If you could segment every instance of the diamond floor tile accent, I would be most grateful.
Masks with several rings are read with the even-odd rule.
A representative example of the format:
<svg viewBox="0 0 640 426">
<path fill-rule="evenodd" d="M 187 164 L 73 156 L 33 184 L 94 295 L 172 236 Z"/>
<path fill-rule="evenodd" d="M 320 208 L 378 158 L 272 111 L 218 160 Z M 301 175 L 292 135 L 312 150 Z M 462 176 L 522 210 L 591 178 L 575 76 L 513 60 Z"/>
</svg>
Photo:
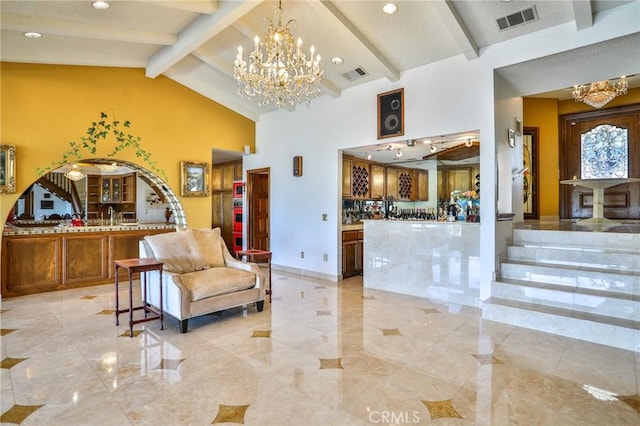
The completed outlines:
<svg viewBox="0 0 640 426">
<path fill-rule="evenodd" d="M 14 329 L 5 328 L 1 329 L 0 330 L 0 336 L 4 336 L 9 334 L 17 330 L 18 329 Z"/>
<path fill-rule="evenodd" d="M 500 360 L 496 358 L 491 354 L 474 354 L 471 356 L 473 356 L 479 361 L 481 365 L 499 364 L 503 364 Z"/>
<path fill-rule="evenodd" d="M 218 413 L 216 417 L 212 422 L 212 424 L 221 423 L 235 423 L 244 424 L 244 420 L 245 414 L 250 405 L 227 405 L 219 404 L 219 408 Z"/>
<path fill-rule="evenodd" d="M 399 329 L 395 328 L 391 329 L 380 329 L 382 332 L 384 337 L 385 336 L 402 336 L 402 334 Z"/>
<path fill-rule="evenodd" d="M 640 395 L 636 394 L 637 395 L 623 396 L 618 396 L 618 399 L 624 402 L 632 408 L 637 412 L 640 413 Z"/>
<path fill-rule="evenodd" d="M 7 357 L 0 362 L 0 368 L 6 369 L 10 369 L 14 366 L 27 359 L 29 358 L 11 358 Z"/>
<path fill-rule="evenodd" d="M 99 296 L 87 295 L 85 296 L 84 296 L 80 299 L 91 300 L 96 298 Z"/>
<path fill-rule="evenodd" d="M 133 330 L 133 335 L 132 337 L 136 337 L 143 333 L 145 331 L 141 330 Z M 126 337 L 129 338 L 130 336 L 131 338 L 129 330 L 127 330 L 125 331 L 118 336 L 120 337 Z"/>
<path fill-rule="evenodd" d="M 344 368 L 342 364 L 342 358 L 327 359 L 319 358 L 320 362 L 320 369 L 342 369 Z"/>
<path fill-rule="evenodd" d="M 115 311 L 116 310 L 107 309 L 105 309 L 97 313 L 95 314 L 97 315 L 114 315 Z"/>
<path fill-rule="evenodd" d="M 5 423 L 11 423 L 20 424 L 30 415 L 44 405 L 25 406 L 21 405 L 14 405 L 7 411 L 0 416 L 0 422 Z"/>
<path fill-rule="evenodd" d="M 185 359 L 169 359 L 163 358 L 160 362 L 160 364 L 156 367 L 153 369 L 173 370 L 177 370 L 179 366 L 184 360 Z"/>
<path fill-rule="evenodd" d="M 443 418 L 463 418 L 455 409 L 452 404 L 451 400 L 434 401 L 423 401 L 422 402 L 427 408 L 430 414 L 432 420 Z"/>
<path fill-rule="evenodd" d="M 271 336 L 271 330 L 254 330 L 252 336 L 250 337 L 255 338 L 270 338 Z"/>
</svg>

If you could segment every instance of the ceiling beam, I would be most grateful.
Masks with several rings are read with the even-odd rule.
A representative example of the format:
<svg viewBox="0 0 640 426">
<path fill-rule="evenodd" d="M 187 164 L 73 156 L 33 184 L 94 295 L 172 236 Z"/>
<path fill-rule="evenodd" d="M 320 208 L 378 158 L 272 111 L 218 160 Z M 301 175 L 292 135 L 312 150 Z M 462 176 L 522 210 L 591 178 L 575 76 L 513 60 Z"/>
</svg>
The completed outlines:
<svg viewBox="0 0 640 426">
<path fill-rule="evenodd" d="M 452 36 L 468 61 L 479 58 L 479 50 L 476 44 L 462 20 L 458 15 L 453 6 L 451 0 L 436 0 L 431 3 L 439 18 Z"/>
<path fill-rule="evenodd" d="M 351 34 L 371 53 L 373 58 L 382 66 L 384 75 L 392 82 L 398 81 L 400 73 L 399 71 L 387 57 L 366 37 L 364 35 L 332 2 L 325 0 L 318 0 Z"/>
<path fill-rule="evenodd" d="M 155 4 L 159 6 L 198 13 L 209 14 L 215 13 L 218 9 L 218 0 L 138 0 L 136 1 Z"/>
<path fill-rule="evenodd" d="M 12 14 L 10 13 L 2 13 L 2 29 L 6 30 L 22 32 L 32 31 L 36 27 L 39 32 L 46 36 L 50 35 L 124 42 L 160 45 L 172 45 L 177 41 L 177 37 L 172 34 L 149 31 L 104 25 L 97 25 L 80 22 Z"/>
<path fill-rule="evenodd" d="M 593 13 L 591 3 L 591 1 L 587 0 L 572 0 L 572 6 L 577 31 L 594 26 L 593 25 Z"/>
<path fill-rule="evenodd" d="M 162 49 L 152 56 L 146 68 L 146 76 L 153 79 L 184 58 L 207 41 L 225 29 L 238 19 L 248 13 L 255 7 L 263 1 L 261 0 L 249 0 L 237 1 L 227 0 L 220 2 L 220 6 L 217 12 L 212 15 L 201 15 L 189 24 L 184 30 L 179 33 L 177 42 L 173 45 Z"/>
</svg>

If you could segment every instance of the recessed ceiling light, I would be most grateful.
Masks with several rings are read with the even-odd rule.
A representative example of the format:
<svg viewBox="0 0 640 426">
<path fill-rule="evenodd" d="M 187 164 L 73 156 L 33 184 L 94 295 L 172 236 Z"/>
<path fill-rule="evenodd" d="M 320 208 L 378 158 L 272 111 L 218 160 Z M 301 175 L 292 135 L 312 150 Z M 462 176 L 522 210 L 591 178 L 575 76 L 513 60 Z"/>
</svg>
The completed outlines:
<svg viewBox="0 0 640 426">
<path fill-rule="evenodd" d="M 33 39 L 41 38 L 42 36 L 42 34 L 37 32 L 25 32 L 24 35 L 25 37 Z"/>
<path fill-rule="evenodd" d="M 397 157 L 395 158 L 399 158 L 402 157 L 403 153 L 398 149 L 396 152 L 395 156 Z"/>
<path fill-rule="evenodd" d="M 386 3 L 383 7 L 383 12 L 389 15 L 395 14 L 397 12 L 398 8 L 396 4 L 392 3 Z"/>
<path fill-rule="evenodd" d="M 331 62 L 336 65 L 340 65 L 344 63 L 343 58 L 339 57 L 336 56 L 331 59 Z"/>
<path fill-rule="evenodd" d="M 108 9 L 110 6 L 108 2 L 106 1 L 94 1 L 92 4 L 92 5 L 95 9 L 102 10 Z"/>
</svg>

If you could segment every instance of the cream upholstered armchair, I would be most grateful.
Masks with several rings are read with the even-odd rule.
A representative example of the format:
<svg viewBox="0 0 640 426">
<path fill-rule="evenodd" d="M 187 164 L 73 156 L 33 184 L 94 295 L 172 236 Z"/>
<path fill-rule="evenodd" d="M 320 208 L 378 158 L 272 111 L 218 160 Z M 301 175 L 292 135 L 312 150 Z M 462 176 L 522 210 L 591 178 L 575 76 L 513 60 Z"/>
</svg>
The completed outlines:
<svg viewBox="0 0 640 426">
<path fill-rule="evenodd" d="M 153 258 L 163 263 L 162 285 L 163 293 L 161 302 L 158 283 L 159 271 L 149 271 L 147 290 L 147 301 L 158 308 L 162 302 L 163 311 L 179 321 L 181 333 L 186 333 L 189 319 L 198 316 L 231 308 L 255 303 L 258 313 L 263 310 L 267 284 L 265 275 L 256 264 L 242 262 L 232 257 L 220 235 L 220 228 L 213 229 L 182 229 L 175 232 L 146 236 L 139 244 L 140 257 Z"/>
</svg>

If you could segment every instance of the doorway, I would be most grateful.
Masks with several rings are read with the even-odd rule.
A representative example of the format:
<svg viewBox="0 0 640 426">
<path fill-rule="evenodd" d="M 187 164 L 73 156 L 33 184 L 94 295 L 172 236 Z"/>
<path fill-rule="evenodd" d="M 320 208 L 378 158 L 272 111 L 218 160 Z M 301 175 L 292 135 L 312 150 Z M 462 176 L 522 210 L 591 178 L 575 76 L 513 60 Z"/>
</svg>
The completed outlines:
<svg viewBox="0 0 640 426">
<path fill-rule="evenodd" d="M 523 176 L 523 211 L 525 219 L 539 219 L 539 214 L 538 210 L 539 202 L 539 194 L 538 187 L 539 183 L 538 168 L 538 141 L 539 127 L 524 127 L 523 132 L 523 167 L 525 170 Z"/>
<path fill-rule="evenodd" d="M 248 215 L 247 222 L 247 249 L 255 249 L 259 250 L 270 251 L 270 168 L 264 168 L 247 171 L 247 199 L 248 203 L 247 210 Z"/>
</svg>

